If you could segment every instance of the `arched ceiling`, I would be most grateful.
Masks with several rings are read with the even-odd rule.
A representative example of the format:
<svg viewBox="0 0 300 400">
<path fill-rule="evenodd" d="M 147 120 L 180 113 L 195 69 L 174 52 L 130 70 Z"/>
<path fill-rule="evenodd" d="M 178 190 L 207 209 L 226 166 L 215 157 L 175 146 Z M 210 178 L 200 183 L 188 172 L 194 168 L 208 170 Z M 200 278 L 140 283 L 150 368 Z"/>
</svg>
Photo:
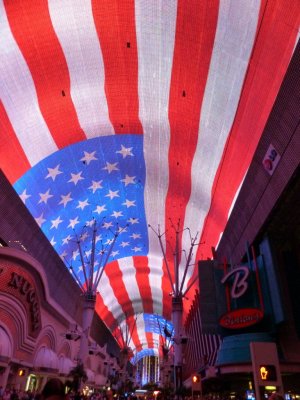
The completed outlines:
<svg viewBox="0 0 300 400">
<path fill-rule="evenodd" d="M 129 327 L 135 315 L 139 315 L 132 337 L 131 345 L 138 354 L 156 353 L 160 333 L 157 329 L 157 315 L 170 321 L 171 303 L 169 280 L 158 238 L 154 231 L 160 229 L 168 263 L 173 265 L 174 225 L 181 231 L 188 227 L 193 238 L 198 232 L 200 245 L 194 248 L 184 288 L 188 287 L 195 273 L 193 266 L 197 260 L 211 256 L 211 247 L 217 245 L 266 123 L 299 36 L 300 0 L 205 0 L 179 1 L 139 0 L 86 0 L 0 0 L 0 166 L 60 256 L 72 266 L 80 279 L 84 279 L 75 241 L 79 236 L 88 258 L 91 239 L 91 221 L 97 221 L 99 248 L 109 245 L 112 231 L 122 230 L 112 250 L 98 288 L 96 310 L 113 333 L 126 321 Z M 191 238 L 186 230 L 179 237 L 179 247 L 188 253 Z M 182 276 L 186 258 L 182 255 L 180 270 Z"/>
</svg>

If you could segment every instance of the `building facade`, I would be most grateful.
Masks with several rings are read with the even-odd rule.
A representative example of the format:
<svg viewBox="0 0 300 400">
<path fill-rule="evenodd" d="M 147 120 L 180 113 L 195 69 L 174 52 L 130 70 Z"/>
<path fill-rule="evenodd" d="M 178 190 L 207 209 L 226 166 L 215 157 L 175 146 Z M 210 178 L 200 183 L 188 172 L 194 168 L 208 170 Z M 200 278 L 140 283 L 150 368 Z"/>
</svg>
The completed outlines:
<svg viewBox="0 0 300 400">
<path fill-rule="evenodd" d="M 81 291 L 49 243 L 28 211 L 3 174 L 0 174 L 0 184 L 1 188 L 0 201 L 1 206 L 0 239 L 0 386 L 22 390 L 40 391 L 48 377 L 58 376 L 65 381 L 70 380 L 69 374 L 71 369 L 77 365 L 80 340 L 82 333 L 82 300 Z M 89 387 L 104 387 L 118 371 L 118 345 L 107 328 L 95 313 L 90 331 L 89 344 L 89 354 L 84 366 L 87 374 Z"/>
<path fill-rule="evenodd" d="M 228 222 L 216 249 L 213 249 L 214 259 L 199 261 L 199 292 L 186 322 L 186 329 L 191 338 L 187 351 L 187 376 L 195 372 L 201 372 L 205 391 L 234 391 L 242 395 L 254 396 L 255 371 L 253 362 L 252 343 L 274 343 L 276 347 L 275 355 L 278 362 L 277 379 L 280 374 L 281 383 L 270 381 L 271 391 L 278 390 L 289 396 L 300 393 L 300 300 L 299 296 L 300 278 L 300 207 L 300 74 L 300 48 L 298 44 L 261 139 L 234 206 L 228 218 Z"/>
</svg>

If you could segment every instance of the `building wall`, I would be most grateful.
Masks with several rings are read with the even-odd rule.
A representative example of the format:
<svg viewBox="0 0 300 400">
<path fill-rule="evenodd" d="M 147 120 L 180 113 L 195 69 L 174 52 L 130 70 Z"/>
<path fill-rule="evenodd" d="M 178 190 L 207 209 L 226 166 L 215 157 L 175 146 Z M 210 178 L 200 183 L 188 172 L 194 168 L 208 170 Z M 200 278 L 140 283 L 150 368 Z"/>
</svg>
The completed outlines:
<svg viewBox="0 0 300 400">
<path fill-rule="evenodd" d="M 36 382 L 32 389 L 39 391 L 49 377 L 58 376 L 63 380 L 67 380 L 70 369 L 76 365 L 79 351 L 80 340 L 68 340 L 66 334 L 70 331 L 70 327 L 76 327 L 76 321 L 52 298 L 47 279 L 42 265 L 25 251 L 7 247 L 0 247 L 0 386 L 25 390 L 32 375 Z M 92 386 L 105 384 L 111 371 L 105 365 L 117 368 L 116 360 L 107 351 L 107 346 L 96 345 L 93 354 L 89 354 L 85 366 L 89 378 L 87 383 Z M 17 373 L 24 370 L 22 377 Z M 79 325 L 78 332 L 82 335 Z"/>
<path fill-rule="evenodd" d="M 42 385 L 46 376 L 59 375 L 58 357 L 63 355 L 73 361 L 78 350 L 78 343 L 67 342 L 64 336 L 70 324 L 75 322 L 49 296 L 49 289 L 45 280 L 45 276 L 40 275 L 43 270 L 37 261 L 23 251 L 9 248 L 0 248 L 0 326 L 2 330 L 9 338 L 9 357 L 2 361 L 2 372 L 0 376 L 0 380 L 3 386 L 7 385 L 21 389 L 25 389 L 25 382 L 30 373 L 36 374 L 39 378 L 38 384 Z M 51 356 L 53 351 L 53 359 L 38 360 L 38 353 L 42 348 L 47 350 Z M 20 368 L 25 369 L 25 374 L 20 378 L 17 373 Z M 2 348 L 2 355 L 6 351 Z"/>
<path fill-rule="evenodd" d="M 264 130 L 263 134 L 240 192 L 227 224 L 221 240 L 217 248 L 217 258 L 226 257 L 236 263 L 245 255 L 245 243 L 252 243 L 272 213 L 279 199 L 299 165 L 300 154 L 300 42 L 299 42 L 292 59 L 285 78 L 280 89 L 278 96 Z M 271 143 L 281 157 L 277 167 L 271 176 L 263 166 L 263 160 Z"/>
</svg>

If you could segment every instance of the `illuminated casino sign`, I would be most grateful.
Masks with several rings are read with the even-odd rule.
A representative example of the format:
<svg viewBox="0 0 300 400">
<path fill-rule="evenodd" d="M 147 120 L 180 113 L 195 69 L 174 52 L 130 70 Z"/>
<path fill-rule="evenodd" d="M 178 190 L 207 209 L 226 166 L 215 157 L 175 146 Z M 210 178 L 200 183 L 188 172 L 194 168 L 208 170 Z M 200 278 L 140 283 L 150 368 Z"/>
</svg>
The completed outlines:
<svg viewBox="0 0 300 400">
<path fill-rule="evenodd" d="M 224 275 L 221 282 L 225 287 L 226 298 L 227 302 L 227 312 L 220 317 L 219 324 L 223 327 L 229 329 L 240 329 L 248 327 L 261 321 L 264 317 L 263 306 L 263 302 L 260 287 L 259 275 L 255 259 L 255 269 L 256 287 L 260 302 L 260 308 L 252 307 L 252 304 L 245 304 L 245 296 L 249 288 L 250 274 L 250 270 L 248 266 L 242 265 L 236 266 L 228 271 L 226 265 L 224 269 Z M 252 302 L 253 300 L 253 296 L 251 296 Z"/>
<path fill-rule="evenodd" d="M 12 295 L 17 299 L 21 301 L 27 310 L 27 314 L 29 319 L 28 330 L 31 336 L 37 337 L 41 328 L 41 315 L 38 295 L 32 277 L 20 267 L 9 262 L 6 262 L 1 265 L 0 270 L 1 279 L 0 280 L 0 291 L 8 293 Z"/>
<path fill-rule="evenodd" d="M 253 308 L 241 308 L 234 310 L 230 311 L 223 315 L 219 320 L 220 325 L 228 329 L 239 329 L 247 327 L 255 324 L 262 320 L 263 316 L 264 316 L 263 312 L 259 309 Z"/>
</svg>

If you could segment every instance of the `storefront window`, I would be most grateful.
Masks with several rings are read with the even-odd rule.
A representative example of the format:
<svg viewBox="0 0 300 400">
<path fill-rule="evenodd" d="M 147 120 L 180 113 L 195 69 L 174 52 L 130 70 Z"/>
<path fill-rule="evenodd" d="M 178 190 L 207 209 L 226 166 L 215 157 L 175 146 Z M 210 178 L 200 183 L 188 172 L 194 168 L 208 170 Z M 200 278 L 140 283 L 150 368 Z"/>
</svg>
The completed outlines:
<svg viewBox="0 0 300 400">
<path fill-rule="evenodd" d="M 37 379 L 36 375 L 32 374 L 30 374 L 27 379 L 26 388 L 26 389 L 24 390 L 29 391 L 27 390 L 34 391 L 37 389 Z"/>
</svg>

